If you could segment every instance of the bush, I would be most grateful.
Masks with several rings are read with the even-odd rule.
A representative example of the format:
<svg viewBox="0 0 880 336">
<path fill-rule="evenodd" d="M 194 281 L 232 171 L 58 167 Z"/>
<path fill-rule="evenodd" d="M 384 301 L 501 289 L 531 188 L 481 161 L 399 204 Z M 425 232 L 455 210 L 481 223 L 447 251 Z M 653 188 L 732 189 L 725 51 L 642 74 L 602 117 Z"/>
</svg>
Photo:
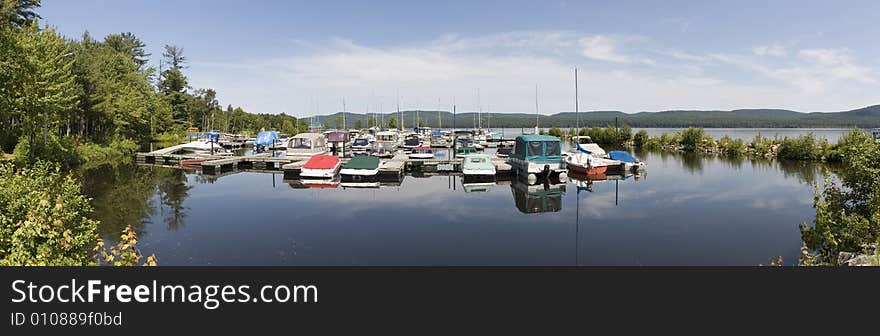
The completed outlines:
<svg viewBox="0 0 880 336">
<path fill-rule="evenodd" d="M 779 143 L 778 153 L 778 157 L 782 159 L 799 160 L 814 160 L 822 157 L 827 148 L 827 141 L 825 146 L 821 142 L 817 142 L 813 133 L 809 133 L 795 138 L 786 137 Z"/>
<path fill-rule="evenodd" d="M 17 170 L 9 163 L 0 163 L 0 265 L 95 265 L 93 250 L 97 237 L 98 222 L 87 217 L 93 211 L 88 199 L 80 193 L 80 185 L 72 177 L 61 175 L 59 165 L 40 161 L 29 167 Z"/>
<path fill-rule="evenodd" d="M 19 139 L 19 143 L 15 146 L 14 153 L 16 162 L 23 165 L 41 160 L 49 161 L 58 163 L 63 167 L 73 167 L 81 163 L 75 152 L 75 146 L 69 138 L 60 138 L 54 135 L 48 135 L 44 145 L 41 138 L 36 139 L 32 149 L 28 136 L 23 136 Z"/>
<path fill-rule="evenodd" d="M 548 135 L 549 135 L 561 138 L 563 135 L 563 131 L 560 129 L 556 127 L 554 127 L 549 130 Z"/>
<path fill-rule="evenodd" d="M 649 136 L 646 130 L 639 130 L 635 135 L 633 139 L 633 143 L 635 147 L 643 147 L 648 142 Z"/>
<path fill-rule="evenodd" d="M 104 146 L 93 143 L 82 144 L 76 147 L 76 154 L 84 164 L 90 167 L 98 166 L 109 163 L 113 164 L 130 162 L 139 147 L 133 140 L 125 139 L 119 139 L 111 142 L 109 146 Z"/>
<path fill-rule="evenodd" d="M 740 139 L 733 139 L 726 135 L 718 140 L 717 145 L 722 154 L 731 155 L 740 155 L 745 152 L 745 146 L 744 142 Z"/>
<path fill-rule="evenodd" d="M 683 146 L 685 151 L 693 152 L 705 148 L 704 140 L 709 138 L 705 133 L 705 131 L 701 128 L 689 128 L 679 132 L 681 145 Z"/>
</svg>

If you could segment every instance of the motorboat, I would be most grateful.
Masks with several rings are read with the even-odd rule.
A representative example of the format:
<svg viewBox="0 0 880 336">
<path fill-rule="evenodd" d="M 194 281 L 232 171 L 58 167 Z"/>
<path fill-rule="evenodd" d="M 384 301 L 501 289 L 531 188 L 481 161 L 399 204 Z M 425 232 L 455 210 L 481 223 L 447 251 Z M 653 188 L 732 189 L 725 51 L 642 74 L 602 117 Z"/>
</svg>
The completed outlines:
<svg viewBox="0 0 880 336">
<path fill-rule="evenodd" d="M 195 140 L 182 144 L 180 148 L 182 151 L 196 154 L 222 156 L 230 156 L 234 154 L 219 144 L 219 133 L 215 132 L 206 132 Z"/>
<path fill-rule="evenodd" d="M 339 156 L 345 156 L 345 154 L 351 152 L 351 144 L 349 140 L 349 133 L 345 131 L 334 131 L 326 134 L 325 135 L 328 145 L 328 150 L 332 153 Z"/>
<path fill-rule="evenodd" d="M 576 142 L 574 148 L 575 152 L 566 156 L 565 158 L 567 169 L 571 172 L 588 175 L 605 174 L 609 166 L 617 166 L 622 162 L 606 158 L 606 154 L 604 150 L 595 143 L 585 143 L 583 144 Z"/>
<path fill-rule="evenodd" d="M 457 137 L 455 146 L 456 154 L 468 154 L 475 153 L 477 149 L 474 144 L 473 139 L 469 136 Z"/>
<path fill-rule="evenodd" d="M 254 140 L 254 148 L 255 152 L 260 152 L 271 148 L 276 147 L 281 140 L 277 131 L 260 131 Z"/>
<path fill-rule="evenodd" d="M 306 178 L 333 179 L 339 171 L 342 163 L 338 157 L 331 155 L 315 155 L 310 158 L 301 169 L 300 176 Z"/>
<path fill-rule="evenodd" d="M 343 182 L 361 182 L 365 180 L 374 179 L 378 176 L 379 166 L 380 161 L 378 157 L 373 156 L 360 155 L 351 158 L 349 161 L 342 165 L 340 172 L 341 178 Z"/>
<path fill-rule="evenodd" d="M 365 152 L 369 150 L 371 145 L 369 140 L 370 139 L 365 136 L 361 136 L 363 137 L 359 137 L 354 140 L 351 146 L 352 151 L 357 152 Z"/>
<path fill-rule="evenodd" d="M 523 177 L 528 177 L 529 181 L 536 180 L 538 176 L 549 177 L 556 175 L 562 180 L 566 179 L 567 168 L 561 154 L 561 140 L 557 137 L 545 135 L 520 135 L 515 140 L 514 150 L 507 160 L 516 174 Z"/>
<path fill-rule="evenodd" d="M 288 142 L 286 150 L 286 155 L 290 157 L 307 158 L 318 155 L 326 154 L 328 150 L 325 135 L 318 133 L 301 133 L 292 137 Z"/>
<path fill-rule="evenodd" d="M 390 142 L 377 140 L 371 145 L 370 154 L 374 156 L 383 157 L 393 157 L 397 152 L 397 146 Z"/>
<path fill-rule="evenodd" d="M 636 173 L 639 171 L 646 169 L 646 163 L 639 160 L 634 157 L 629 153 L 625 151 L 610 151 L 607 156 L 612 160 L 623 163 L 624 168 L 624 172 L 631 172 Z"/>
<path fill-rule="evenodd" d="M 471 154 L 463 156 L 462 167 L 462 174 L 467 178 L 490 178 L 494 179 L 496 174 L 496 168 L 490 156 L 485 154 Z"/>
<path fill-rule="evenodd" d="M 403 143 L 404 150 L 408 151 L 414 149 L 414 148 L 422 146 L 422 141 L 418 134 L 411 134 L 406 136 Z"/>
<path fill-rule="evenodd" d="M 408 158 L 415 159 L 433 159 L 434 155 L 433 151 L 431 147 L 422 146 L 413 148 Z"/>
</svg>

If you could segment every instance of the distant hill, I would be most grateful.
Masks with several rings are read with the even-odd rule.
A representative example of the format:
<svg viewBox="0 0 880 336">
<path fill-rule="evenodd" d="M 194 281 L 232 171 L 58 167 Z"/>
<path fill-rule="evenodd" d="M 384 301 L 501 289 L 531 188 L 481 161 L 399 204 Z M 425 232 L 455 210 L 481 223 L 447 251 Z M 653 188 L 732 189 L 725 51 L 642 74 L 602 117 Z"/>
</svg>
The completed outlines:
<svg viewBox="0 0 880 336">
<path fill-rule="evenodd" d="M 795 128 L 815 127 L 819 128 L 842 127 L 854 127 L 871 128 L 880 127 L 880 104 L 853 110 L 838 112 L 802 112 L 779 109 L 742 109 L 730 111 L 710 110 L 680 110 L 652 112 L 625 113 L 618 111 L 593 111 L 580 113 L 579 123 L 581 127 L 588 127 L 613 125 L 616 117 L 619 124 L 634 127 L 693 127 L 716 128 L 726 127 L 747 128 Z M 526 113 L 481 113 L 481 123 L 484 128 L 529 128 L 535 125 L 535 115 Z M 442 125 L 443 129 L 453 127 L 453 114 L 448 111 L 403 111 L 404 127 L 414 128 L 417 114 L 423 125 L 435 128 Z M 540 127 L 550 127 L 573 128 L 578 122 L 578 115 L 573 112 L 562 112 L 551 115 L 538 116 Z M 462 112 L 455 115 L 455 126 L 459 128 L 470 128 L 476 126 L 477 112 Z M 359 119 L 365 128 L 368 116 L 348 111 L 346 115 L 346 125 L 351 128 Z M 320 123 L 333 127 L 341 117 L 341 111 L 333 114 L 316 117 Z M 386 123 L 392 115 L 399 119 L 398 113 L 370 113 L 378 119 L 384 119 Z"/>
</svg>

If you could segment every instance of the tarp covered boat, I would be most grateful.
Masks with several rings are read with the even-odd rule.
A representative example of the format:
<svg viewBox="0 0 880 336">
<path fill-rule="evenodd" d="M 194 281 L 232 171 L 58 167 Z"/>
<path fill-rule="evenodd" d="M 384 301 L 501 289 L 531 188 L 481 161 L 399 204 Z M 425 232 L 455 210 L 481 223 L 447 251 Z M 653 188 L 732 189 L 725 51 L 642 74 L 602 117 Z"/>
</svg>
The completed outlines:
<svg viewBox="0 0 880 336">
<path fill-rule="evenodd" d="M 341 162 L 338 157 L 330 155 L 317 155 L 312 157 L 306 162 L 301 171 L 300 175 L 304 177 L 317 178 L 333 178 L 339 170 L 341 165 Z"/>
</svg>

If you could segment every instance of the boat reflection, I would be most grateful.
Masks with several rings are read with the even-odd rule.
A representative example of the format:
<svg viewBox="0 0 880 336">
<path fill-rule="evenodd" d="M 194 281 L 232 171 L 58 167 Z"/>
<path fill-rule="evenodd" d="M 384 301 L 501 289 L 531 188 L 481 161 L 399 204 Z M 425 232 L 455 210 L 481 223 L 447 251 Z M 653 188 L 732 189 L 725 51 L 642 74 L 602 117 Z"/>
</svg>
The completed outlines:
<svg viewBox="0 0 880 336">
<path fill-rule="evenodd" d="M 486 192 L 490 192 L 496 184 L 494 181 L 490 182 L 477 182 L 469 181 L 466 179 L 462 179 L 462 185 L 465 193 L 473 193 Z"/>
<path fill-rule="evenodd" d="M 547 180 L 542 183 L 531 185 L 526 182 L 519 179 L 514 179 L 511 183 L 511 189 L 516 207 L 523 213 L 533 213 L 556 212 L 560 211 L 562 206 L 562 197 L 565 193 L 566 183 L 562 182 Z"/>
</svg>

